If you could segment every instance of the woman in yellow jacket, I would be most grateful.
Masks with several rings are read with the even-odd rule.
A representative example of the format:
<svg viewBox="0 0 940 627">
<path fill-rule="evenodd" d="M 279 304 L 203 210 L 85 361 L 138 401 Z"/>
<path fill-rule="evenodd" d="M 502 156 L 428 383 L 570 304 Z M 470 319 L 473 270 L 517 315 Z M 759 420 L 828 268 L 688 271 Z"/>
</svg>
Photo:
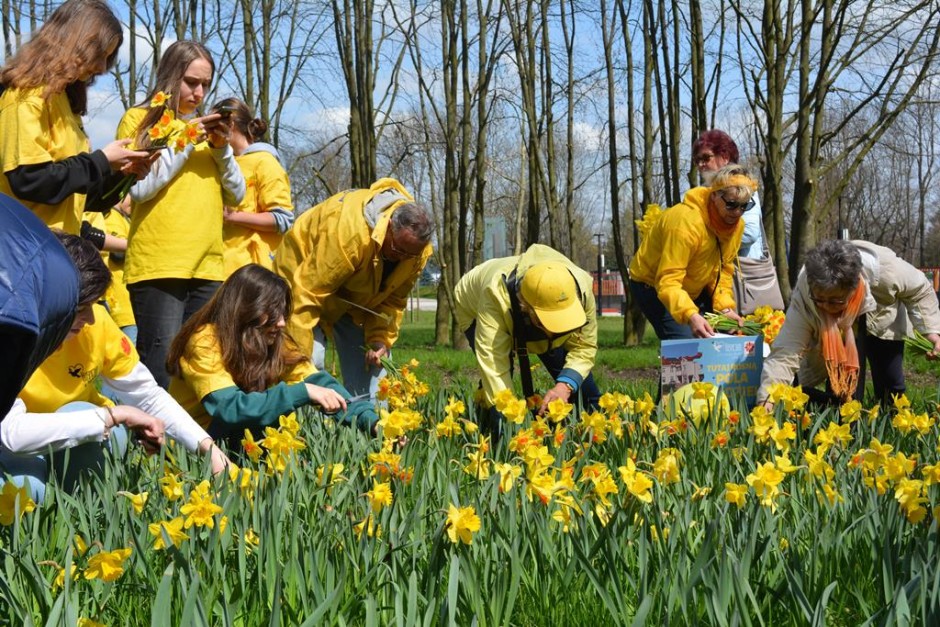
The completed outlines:
<svg viewBox="0 0 940 627">
<path fill-rule="evenodd" d="M 290 184 L 276 148 L 262 140 L 268 128 L 266 121 L 255 117 L 245 103 L 235 98 L 226 98 L 215 105 L 211 110 L 231 119 L 231 135 L 230 142 L 245 180 L 246 190 L 244 199 L 237 207 L 224 209 L 223 246 L 224 273 L 226 278 L 242 266 L 253 263 L 272 270 L 274 251 L 294 221 Z"/>
<path fill-rule="evenodd" d="M 665 211 L 646 236 L 629 267 L 631 293 L 660 339 L 677 339 L 712 336 L 714 331 L 703 316 L 703 312 L 716 310 L 738 320 L 732 286 L 732 274 L 744 227 L 742 216 L 748 209 L 757 184 L 744 166 L 730 164 L 717 171 L 710 187 L 698 187 L 688 191 L 681 203 Z"/>
<path fill-rule="evenodd" d="M 0 74 L 0 192 L 17 198 L 49 226 L 78 236 L 83 210 L 99 211 L 113 204 L 114 198 L 106 198 L 109 192 L 127 174 L 145 175 L 150 167 L 150 154 L 126 149 L 129 141 L 116 141 L 92 152 L 80 118 L 87 113 L 87 91 L 94 78 L 112 67 L 123 39 L 121 24 L 106 3 L 99 0 L 69 0 L 60 6 L 3 67 Z"/>
<path fill-rule="evenodd" d="M 245 194 L 245 183 L 229 142 L 230 126 L 218 113 L 192 119 L 212 83 L 215 67 L 210 53 L 201 43 L 178 40 L 166 50 L 156 70 L 155 85 L 144 104 L 128 109 L 120 123 L 117 136 L 133 138 L 137 146 L 145 148 L 151 145 L 150 131 L 157 125 L 163 113 L 163 108 L 149 106 L 157 92 L 170 94 L 166 108 L 176 113 L 169 126 L 171 132 L 183 132 L 187 125 L 181 118 L 189 118 L 189 124 L 200 132 L 198 142 L 177 150 L 171 146 L 158 151 L 159 157 L 148 176 L 134 185 L 130 192 L 133 202 L 125 268 L 125 277 L 138 327 L 138 347 L 141 358 L 161 387 L 168 388 L 171 379 L 166 369 L 166 360 L 170 344 L 186 319 L 209 300 L 223 280 L 222 235 L 224 206 L 238 206 Z"/>
</svg>

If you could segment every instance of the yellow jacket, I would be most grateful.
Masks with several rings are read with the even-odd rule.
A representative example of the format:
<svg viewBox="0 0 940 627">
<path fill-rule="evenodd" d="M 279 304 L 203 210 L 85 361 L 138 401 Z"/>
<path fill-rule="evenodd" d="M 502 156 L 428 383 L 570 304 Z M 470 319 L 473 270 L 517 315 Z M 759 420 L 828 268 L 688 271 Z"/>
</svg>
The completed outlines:
<svg viewBox="0 0 940 627">
<path fill-rule="evenodd" d="M 735 307 L 732 278 L 736 256 L 741 242 L 744 225 L 743 220 L 739 220 L 738 226 L 731 236 L 717 236 L 707 226 L 707 205 L 710 189 L 705 187 L 696 187 L 687 192 L 682 202 L 667 210 L 653 226 L 630 263 L 629 270 L 631 280 L 654 286 L 660 300 L 675 320 L 681 324 L 687 324 L 692 315 L 699 312 L 693 301 L 706 290 L 713 292 L 713 306 L 716 311 Z"/>
<path fill-rule="evenodd" d="M 326 330 L 347 312 L 354 322 L 364 328 L 366 343 L 380 342 L 390 347 L 395 343 L 408 294 L 432 253 L 432 247 L 428 243 L 420 257 L 401 260 L 382 285 L 384 261 L 380 253 L 392 212 L 402 203 L 413 201 L 411 194 L 396 180 L 384 178 L 377 181 L 368 189 L 353 189 L 336 194 L 302 214 L 284 237 L 275 253 L 274 271 L 291 283 L 295 308 L 288 324 L 288 331 L 306 354 L 312 353 L 312 329 L 321 324 Z M 377 316 L 347 304 L 344 299 L 383 315 Z"/>
<path fill-rule="evenodd" d="M 592 276 L 580 268 L 563 255 L 548 246 L 533 244 L 523 255 L 489 260 L 473 268 L 461 278 L 455 289 L 457 323 L 461 330 L 466 330 L 476 320 L 474 343 L 477 360 L 482 373 L 483 387 L 488 401 L 491 405 L 497 392 L 512 387 L 510 372 L 510 357 L 513 347 L 513 323 L 510 299 L 504 280 L 515 270 L 517 277 L 521 277 L 529 267 L 541 262 L 554 261 L 565 264 L 577 282 L 586 316 L 586 324 L 576 331 L 547 340 L 526 343 L 528 352 L 533 355 L 542 354 L 560 346 L 567 351 L 565 366 L 559 376 L 577 388 L 590 373 L 594 365 L 597 349 L 597 319 Z"/>
</svg>

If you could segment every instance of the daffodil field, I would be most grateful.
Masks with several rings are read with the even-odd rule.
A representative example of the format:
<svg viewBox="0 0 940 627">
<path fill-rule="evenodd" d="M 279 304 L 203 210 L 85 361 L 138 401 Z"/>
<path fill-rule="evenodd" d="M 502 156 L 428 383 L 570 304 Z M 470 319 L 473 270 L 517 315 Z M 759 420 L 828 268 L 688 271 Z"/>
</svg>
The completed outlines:
<svg viewBox="0 0 940 627">
<path fill-rule="evenodd" d="M 497 442 L 480 433 L 470 415 L 470 390 L 431 391 L 420 381 L 421 367 L 409 366 L 384 383 L 382 392 L 390 405 L 381 422 L 383 438 L 374 440 L 313 413 L 288 417 L 261 438 L 246 438 L 240 467 L 213 479 L 201 461 L 178 450 L 150 459 L 137 452 L 109 464 L 103 477 L 71 497 L 53 488 L 39 507 L 8 483 L 0 495 L 0 620 L 18 624 L 147 625 L 435 625 L 690 624 L 937 624 L 940 619 L 940 554 L 936 522 L 940 514 L 937 410 L 932 401 L 914 409 L 904 397 L 881 411 L 854 403 L 822 414 L 808 414 L 798 388 L 774 389 L 774 413 L 726 404 L 709 384 L 699 384 L 690 403 L 676 407 L 674 398 L 657 407 L 647 394 L 606 393 L 600 412 L 577 414 L 557 400 L 544 419 L 533 419 L 525 401 L 504 393 L 497 401 L 507 420 Z"/>
</svg>

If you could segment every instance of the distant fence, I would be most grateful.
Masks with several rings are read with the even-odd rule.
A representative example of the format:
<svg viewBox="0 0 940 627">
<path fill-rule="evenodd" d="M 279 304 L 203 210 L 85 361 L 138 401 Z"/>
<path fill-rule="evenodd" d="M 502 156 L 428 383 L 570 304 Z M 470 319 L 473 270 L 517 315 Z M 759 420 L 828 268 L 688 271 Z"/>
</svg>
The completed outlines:
<svg viewBox="0 0 940 627">
<path fill-rule="evenodd" d="M 598 282 L 597 272 L 591 272 L 594 280 L 593 285 L 593 289 L 595 297 L 598 301 L 598 312 L 602 315 L 622 315 L 625 301 L 625 294 L 623 282 L 619 272 L 605 272 L 601 273 L 601 295 L 598 299 Z"/>
</svg>

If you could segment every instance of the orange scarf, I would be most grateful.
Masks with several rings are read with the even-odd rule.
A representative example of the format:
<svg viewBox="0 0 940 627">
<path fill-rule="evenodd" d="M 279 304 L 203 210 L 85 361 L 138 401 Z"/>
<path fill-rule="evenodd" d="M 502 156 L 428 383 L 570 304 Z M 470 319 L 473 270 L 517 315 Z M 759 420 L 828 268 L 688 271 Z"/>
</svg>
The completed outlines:
<svg viewBox="0 0 940 627">
<path fill-rule="evenodd" d="M 859 284 L 848 300 L 842 315 L 838 318 L 824 311 L 818 310 L 822 318 L 823 324 L 821 335 L 821 347 L 832 391 L 845 403 L 854 395 L 857 385 L 859 368 L 859 358 L 852 326 L 857 318 L 866 293 L 865 280 L 860 277 Z"/>
<path fill-rule="evenodd" d="M 707 204 L 708 222 L 708 226 L 711 231 L 720 237 L 727 238 L 734 234 L 738 228 L 741 221 L 741 217 L 733 224 L 727 224 L 720 216 L 718 211 L 710 200 Z"/>
</svg>

